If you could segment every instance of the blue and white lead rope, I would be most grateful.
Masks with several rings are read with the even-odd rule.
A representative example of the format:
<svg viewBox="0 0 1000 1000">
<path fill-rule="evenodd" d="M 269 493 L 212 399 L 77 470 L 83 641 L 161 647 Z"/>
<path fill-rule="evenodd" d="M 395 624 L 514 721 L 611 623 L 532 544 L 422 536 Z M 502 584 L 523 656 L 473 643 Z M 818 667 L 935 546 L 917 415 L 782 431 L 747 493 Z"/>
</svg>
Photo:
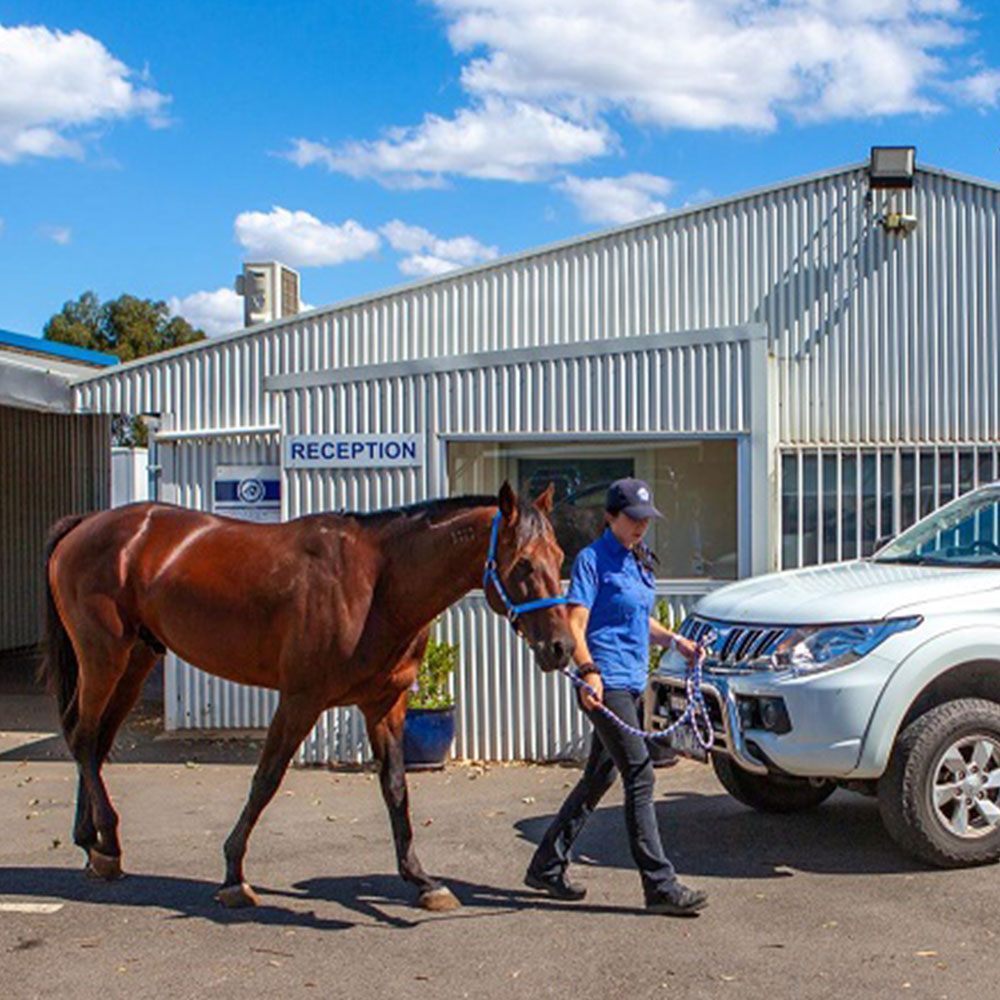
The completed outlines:
<svg viewBox="0 0 1000 1000">
<path fill-rule="evenodd" d="M 658 742 L 670 736 L 684 724 L 690 725 L 699 746 L 707 752 L 712 749 L 714 742 L 714 732 L 706 703 L 701 690 L 702 680 L 702 666 L 705 655 L 704 645 L 697 643 L 694 663 L 688 667 L 685 682 L 687 704 L 682 716 L 665 729 L 653 732 L 641 730 L 623 721 L 601 701 L 595 708 L 621 730 L 651 742 Z M 597 691 L 568 668 L 564 668 L 560 671 L 576 686 L 596 697 Z"/>
<path fill-rule="evenodd" d="M 600 712 L 619 728 L 635 736 L 654 742 L 667 738 L 682 725 L 689 724 L 699 745 L 707 752 L 714 744 L 714 732 L 701 689 L 702 679 L 702 664 L 705 654 L 704 645 L 698 642 L 694 664 L 689 666 L 685 681 L 687 704 L 684 712 L 679 719 L 663 730 L 651 732 L 638 729 L 624 722 L 600 701 L 595 710 Z M 506 610 L 507 617 L 516 633 L 519 614 L 567 603 L 566 596 L 540 599 L 516 605 L 506 592 L 497 569 L 497 555 L 499 527 L 503 515 L 498 511 L 491 524 L 491 535 L 483 579 L 484 594 L 491 582 Z M 575 685 L 596 696 L 597 691 L 568 668 L 563 668 L 561 672 Z"/>
</svg>

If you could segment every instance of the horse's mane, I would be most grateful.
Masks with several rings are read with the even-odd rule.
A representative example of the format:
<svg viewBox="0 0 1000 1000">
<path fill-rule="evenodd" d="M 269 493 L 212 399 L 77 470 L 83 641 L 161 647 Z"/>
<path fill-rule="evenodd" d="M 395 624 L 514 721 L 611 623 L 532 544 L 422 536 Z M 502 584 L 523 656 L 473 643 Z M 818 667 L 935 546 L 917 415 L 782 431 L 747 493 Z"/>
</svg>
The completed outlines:
<svg viewBox="0 0 1000 1000">
<path fill-rule="evenodd" d="M 404 518 L 409 519 L 423 518 L 433 523 L 438 519 L 459 511 L 476 507 L 497 506 L 497 497 L 493 495 L 467 495 L 422 501 L 407 505 L 387 508 L 369 512 L 349 511 L 337 511 L 335 516 L 357 520 L 367 527 L 376 527 L 387 521 Z"/>
</svg>

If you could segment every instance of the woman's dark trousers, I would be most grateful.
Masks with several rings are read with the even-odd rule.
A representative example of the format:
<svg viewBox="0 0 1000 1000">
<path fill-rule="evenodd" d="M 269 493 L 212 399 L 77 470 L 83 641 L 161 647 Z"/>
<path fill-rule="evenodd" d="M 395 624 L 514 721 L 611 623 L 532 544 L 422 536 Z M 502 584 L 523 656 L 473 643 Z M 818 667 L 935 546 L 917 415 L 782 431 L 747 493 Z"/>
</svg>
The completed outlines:
<svg viewBox="0 0 1000 1000">
<path fill-rule="evenodd" d="M 529 865 L 529 872 L 541 878 L 556 876 L 564 872 L 569 862 L 572 845 L 601 799 L 613 783 L 616 769 L 623 778 L 625 819 L 631 853 L 641 877 L 646 898 L 668 890 L 676 881 L 675 871 L 663 848 L 654 807 L 654 770 L 646 739 L 623 731 L 600 712 L 588 712 L 593 728 L 591 751 L 581 778 L 564 802 L 558 814 L 546 832 Z M 626 690 L 604 690 L 604 703 L 620 719 L 636 728 L 642 728 L 641 715 L 642 695 Z"/>
</svg>

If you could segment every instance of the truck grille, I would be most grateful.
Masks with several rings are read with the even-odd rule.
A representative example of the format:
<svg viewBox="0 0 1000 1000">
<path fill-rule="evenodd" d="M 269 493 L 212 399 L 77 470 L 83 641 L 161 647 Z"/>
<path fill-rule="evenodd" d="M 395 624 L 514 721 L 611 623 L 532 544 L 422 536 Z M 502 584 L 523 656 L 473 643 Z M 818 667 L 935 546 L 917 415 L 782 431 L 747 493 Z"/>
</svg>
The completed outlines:
<svg viewBox="0 0 1000 1000">
<path fill-rule="evenodd" d="M 781 640 L 791 633 L 792 629 L 784 626 L 735 624 L 707 619 L 697 615 L 689 615 L 679 629 L 681 635 L 694 641 L 707 639 L 705 666 L 716 671 L 738 671 L 771 669 L 770 657 Z"/>
</svg>

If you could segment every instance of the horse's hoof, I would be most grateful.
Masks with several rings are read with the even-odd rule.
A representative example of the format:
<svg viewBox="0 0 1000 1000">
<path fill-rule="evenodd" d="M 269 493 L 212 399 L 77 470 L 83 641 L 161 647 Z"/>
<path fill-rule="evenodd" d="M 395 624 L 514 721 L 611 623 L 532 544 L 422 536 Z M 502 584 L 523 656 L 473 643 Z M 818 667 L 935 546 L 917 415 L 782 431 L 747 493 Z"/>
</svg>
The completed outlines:
<svg viewBox="0 0 1000 1000">
<path fill-rule="evenodd" d="M 450 910 L 460 907 L 461 903 L 447 887 L 442 886 L 421 893 L 419 897 L 419 906 L 429 911 L 438 912 Z"/>
<path fill-rule="evenodd" d="M 85 870 L 88 877 L 108 881 L 112 881 L 122 878 L 124 874 L 122 869 L 120 856 L 113 856 L 105 854 L 91 847 L 88 851 L 88 859 Z"/>
<path fill-rule="evenodd" d="M 259 897 L 248 883 L 244 882 L 238 884 L 223 886 L 217 891 L 215 898 L 224 906 L 228 908 L 241 908 L 259 905 Z"/>
</svg>

